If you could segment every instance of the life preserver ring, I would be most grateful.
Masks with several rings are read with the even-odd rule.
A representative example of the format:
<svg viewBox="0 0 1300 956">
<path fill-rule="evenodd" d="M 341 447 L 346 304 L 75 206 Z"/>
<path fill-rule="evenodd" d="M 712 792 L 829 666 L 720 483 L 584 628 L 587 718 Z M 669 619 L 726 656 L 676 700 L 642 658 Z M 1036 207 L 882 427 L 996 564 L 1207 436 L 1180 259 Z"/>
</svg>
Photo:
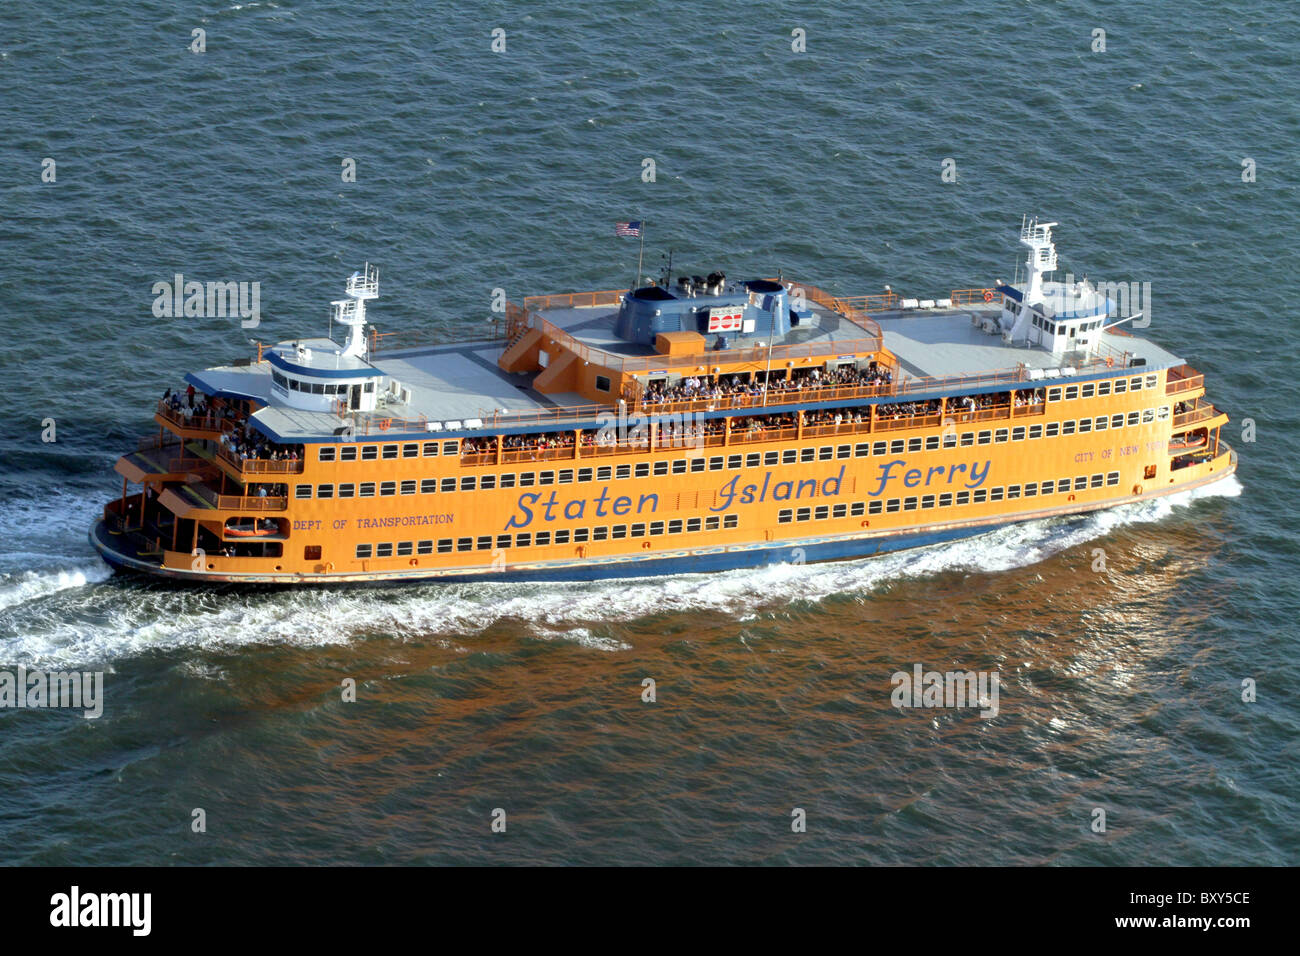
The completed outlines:
<svg viewBox="0 0 1300 956">
<path fill-rule="evenodd" d="M 1113 357 L 1107 357 L 1106 364 L 1107 368 L 1113 367 L 1114 361 Z"/>
<path fill-rule="evenodd" d="M 386 418 L 379 421 L 379 426 L 380 430 L 385 431 L 389 430 L 391 423 L 391 419 Z"/>
<path fill-rule="evenodd" d="M 409 562 L 410 566 L 414 567 L 418 565 L 418 558 L 411 558 Z"/>
<path fill-rule="evenodd" d="M 991 302 L 994 297 L 993 291 L 989 289 L 985 289 L 983 292 L 983 297 L 986 302 Z"/>
<path fill-rule="evenodd" d="M 1142 493 L 1144 487 L 1140 484 L 1133 485 L 1133 494 L 1137 495 Z"/>
</svg>

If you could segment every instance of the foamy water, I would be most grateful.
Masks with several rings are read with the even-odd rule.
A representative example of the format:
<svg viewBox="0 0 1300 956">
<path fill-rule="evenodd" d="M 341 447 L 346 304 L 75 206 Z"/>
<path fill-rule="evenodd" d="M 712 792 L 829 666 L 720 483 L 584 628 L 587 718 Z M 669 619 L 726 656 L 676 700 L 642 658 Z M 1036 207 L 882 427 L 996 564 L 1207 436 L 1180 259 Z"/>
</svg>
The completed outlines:
<svg viewBox="0 0 1300 956">
<path fill-rule="evenodd" d="M 5 575 L 0 584 L 0 658 L 15 664 L 78 666 L 151 652 L 190 647 L 231 649 L 280 642 L 303 647 L 346 643 L 366 634 L 386 634 L 404 638 L 473 634 L 504 620 L 516 621 L 523 632 L 542 639 L 571 641 L 594 650 L 621 652 L 633 649 L 627 642 L 592 634 L 591 625 L 664 613 L 720 612 L 743 621 L 794 601 L 816 602 L 837 594 L 866 592 L 886 582 L 956 571 L 995 573 L 1025 567 L 1128 525 L 1159 521 L 1205 497 L 1238 496 L 1243 487 L 1233 475 L 1210 486 L 1083 516 L 1050 519 L 1009 526 L 973 538 L 858 560 L 801 565 L 779 564 L 753 569 L 588 583 L 484 583 L 373 588 L 306 589 L 265 593 L 238 591 L 138 591 L 110 581 L 109 568 L 80 561 L 48 570 Z"/>
</svg>

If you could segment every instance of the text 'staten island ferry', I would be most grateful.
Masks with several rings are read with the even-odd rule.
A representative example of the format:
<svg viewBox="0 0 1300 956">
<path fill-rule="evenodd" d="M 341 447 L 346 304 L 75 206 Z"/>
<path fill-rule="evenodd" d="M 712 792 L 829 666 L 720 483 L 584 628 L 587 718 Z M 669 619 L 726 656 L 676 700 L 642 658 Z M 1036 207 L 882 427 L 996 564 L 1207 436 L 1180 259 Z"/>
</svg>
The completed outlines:
<svg viewBox="0 0 1300 956">
<path fill-rule="evenodd" d="M 160 430 L 116 463 L 124 488 L 91 530 L 92 543 L 114 566 L 191 581 L 299 583 L 523 577 L 582 579 L 856 557 L 979 534 L 1010 522 L 1089 511 L 1182 491 L 1233 473 L 1236 455 L 1219 437 L 1228 417 L 1206 401 L 1203 376 L 1160 346 L 1108 324 L 1116 303 L 1090 284 L 1048 281 L 1057 264 L 1050 223 L 1030 222 L 1019 238 L 1027 253 L 1025 280 L 923 301 L 886 295 L 835 297 L 804 283 L 766 279 L 733 282 L 719 272 L 626 290 L 532 297 L 507 306 L 504 338 L 431 346 L 366 329 L 366 304 L 379 295 L 376 269 L 351 276 L 333 317 L 349 334 L 343 347 L 328 338 L 282 342 L 253 359 L 189 374 L 187 390 L 165 397 L 154 416 Z"/>
</svg>

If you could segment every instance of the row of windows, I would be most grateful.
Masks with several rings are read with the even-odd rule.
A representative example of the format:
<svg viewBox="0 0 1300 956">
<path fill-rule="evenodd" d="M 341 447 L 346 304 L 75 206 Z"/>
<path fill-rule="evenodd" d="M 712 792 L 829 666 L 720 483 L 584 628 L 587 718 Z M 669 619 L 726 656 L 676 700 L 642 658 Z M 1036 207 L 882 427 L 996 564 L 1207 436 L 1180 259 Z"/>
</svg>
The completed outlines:
<svg viewBox="0 0 1300 956">
<path fill-rule="evenodd" d="M 1121 378 L 1064 386 L 1058 386 L 1047 389 L 1047 401 L 1052 402 L 1066 400 L 1085 399 L 1141 390 L 1143 388 L 1151 389 L 1157 386 L 1158 376 L 1152 372 L 1143 376 L 1136 376 L 1127 379 Z"/>
<path fill-rule="evenodd" d="M 797 463 L 900 454 L 942 448 L 963 447 L 1091 433 L 1167 419 L 1171 411 L 1167 405 L 1160 407 L 1075 420 L 920 437 L 762 452 L 677 460 L 512 473 L 375 482 L 321 484 L 315 487 L 315 497 L 323 499 L 406 495 L 501 489 L 649 477 Z M 295 485 L 295 498 L 312 498 L 314 486 L 307 484 Z"/>
<path fill-rule="evenodd" d="M 438 553 L 442 554 L 454 551 L 487 551 L 501 549 L 581 543 L 718 530 L 722 528 L 731 529 L 738 527 L 738 515 L 711 516 L 574 529 L 479 536 L 391 543 L 356 545 L 356 558 L 380 558 Z"/>
<path fill-rule="evenodd" d="M 318 450 L 318 460 L 324 462 L 430 457 L 458 455 L 459 440 L 439 441 L 397 443 L 378 445 L 344 445 L 340 447 L 322 445 Z M 1138 390 L 1144 387 L 1144 380 L 1141 375 L 1128 379 L 1119 379 L 1050 388 L 1047 394 L 1048 401 L 1070 400 L 1115 394 Z M 1145 388 L 1155 388 L 1157 375 L 1148 373 L 1145 377 Z"/>
<path fill-rule="evenodd" d="M 272 370 L 273 383 L 285 392 L 292 391 L 315 394 L 344 395 L 348 394 L 350 385 L 346 384 L 305 382 L 295 378 L 288 378 L 279 372 Z M 375 389 L 375 383 L 371 381 L 364 383 L 364 393 L 373 393 Z"/>
<path fill-rule="evenodd" d="M 902 498 L 882 499 L 781 510 L 778 514 L 778 523 L 869 515 L 964 505 L 1049 495 L 1119 485 L 1120 472 L 1082 476 L 985 489 L 967 490 Z"/>
<path fill-rule="evenodd" d="M 436 457 L 440 453 L 445 456 L 453 456 L 458 454 L 459 440 L 447 440 L 445 441 L 412 442 L 399 444 L 369 445 L 344 445 L 337 447 L 323 444 L 318 451 L 318 460 L 323 462 L 369 460 L 427 457 Z"/>
</svg>

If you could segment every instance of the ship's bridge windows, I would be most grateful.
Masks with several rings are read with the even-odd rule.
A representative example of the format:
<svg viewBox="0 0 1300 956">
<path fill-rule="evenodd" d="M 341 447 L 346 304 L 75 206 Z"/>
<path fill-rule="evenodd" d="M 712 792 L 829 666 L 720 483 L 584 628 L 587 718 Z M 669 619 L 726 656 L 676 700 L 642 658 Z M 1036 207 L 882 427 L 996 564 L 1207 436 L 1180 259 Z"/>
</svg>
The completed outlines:
<svg viewBox="0 0 1300 956">
<path fill-rule="evenodd" d="M 336 453 L 334 446 L 327 446 L 321 445 L 318 450 L 318 460 L 322 462 L 330 462 L 335 461 Z"/>
</svg>

